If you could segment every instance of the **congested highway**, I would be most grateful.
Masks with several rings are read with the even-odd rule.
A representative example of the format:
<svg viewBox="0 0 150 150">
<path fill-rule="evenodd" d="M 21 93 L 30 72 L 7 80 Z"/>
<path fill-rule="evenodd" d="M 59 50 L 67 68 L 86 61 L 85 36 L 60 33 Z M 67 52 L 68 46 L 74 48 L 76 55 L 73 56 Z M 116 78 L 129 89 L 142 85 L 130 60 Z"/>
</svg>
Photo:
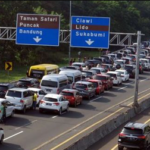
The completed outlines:
<svg viewBox="0 0 150 150">
<path fill-rule="evenodd" d="M 26 114 L 16 113 L 13 118 L 8 119 L 5 125 L 1 125 L 5 132 L 5 136 L 4 143 L 1 148 L 4 150 L 11 150 L 13 149 L 18 150 L 22 149 L 23 150 L 33 150 L 40 149 L 44 150 L 51 149 L 55 150 L 56 148 L 61 150 L 65 148 L 80 137 L 86 134 L 96 126 L 105 122 L 116 114 L 120 108 L 125 108 L 119 104 L 126 105 L 130 104 L 133 100 L 134 90 L 134 79 L 130 79 L 129 81 L 125 82 L 121 85 L 115 86 L 110 90 L 105 92 L 99 96 L 90 100 L 84 100 L 83 104 L 75 108 L 69 108 L 69 112 L 63 114 L 63 115 L 59 116 L 55 114 L 50 113 L 46 114 L 39 114 L 38 110 L 27 110 Z M 149 79 L 150 72 L 146 71 L 144 74 L 140 75 L 139 86 L 139 100 L 150 95 L 149 93 L 150 89 L 149 87 L 150 81 L 150 77 Z"/>
<path fill-rule="evenodd" d="M 87 149 L 88 150 L 107 150 L 105 149 L 110 150 L 117 150 L 118 146 L 117 142 L 118 140 L 118 136 L 120 132 L 124 126 L 126 124 L 121 125 L 118 129 L 115 130 L 110 134 L 100 141 L 99 141 Z M 145 110 L 142 114 L 140 114 L 132 119 L 131 122 L 143 123 L 146 124 L 150 125 L 150 117 L 149 119 L 150 114 L 150 110 L 149 109 Z"/>
</svg>

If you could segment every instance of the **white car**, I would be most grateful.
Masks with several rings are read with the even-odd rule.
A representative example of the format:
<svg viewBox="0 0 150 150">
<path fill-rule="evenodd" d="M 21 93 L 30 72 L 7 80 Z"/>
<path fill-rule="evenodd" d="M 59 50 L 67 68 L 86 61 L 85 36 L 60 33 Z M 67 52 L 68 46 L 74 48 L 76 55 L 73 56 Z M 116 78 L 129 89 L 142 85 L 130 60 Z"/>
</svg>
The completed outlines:
<svg viewBox="0 0 150 150">
<path fill-rule="evenodd" d="M 4 131 L 1 127 L 0 129 L 0 144 L 2 144 L 4 139 Z"/>
<path fill-rule="evenodd" d="M 33 102 L 33 95 L 29 89 L 17 88 L 11 88 L 13 89 L 9 89 L 6 94 L 5 97 L 8 101 L 14 104 L 15 104 L 15 110 L 19 110 L 23 112 L 24 113 L 25 113 L 27 108 L 32 108 Z"/>
<path fill-rule="evenodd" d="M 122 79 L 120 73 L 115 71 L 108 71 L 107 74 L 110 75 L 111 78 L 113 78 L 113 84 L 117 85 L 122 84 Z"/>
<path fill-rule="evenodd" d="M 125 60 L 117 59 L 119 60 L 115 60 L 114 65 L 115 68 L 118 64 L 122 67 L 120 68 L 123 68 L 125 67 Z"/>
<path fill-rule="evenodd" d="M 37 92 L 37 104 L 38 106 L 41 99 L 42 101 L 42 99 L 46 94 L 42 89 L 36 88 L 27 88 L 34 93 L 35 92 Z"/>
<path fill-rule="evenodd" d="M 2 102 L 5 102 L 6 106 L 6 117 L 10 117 L 11 115 L 11 118 L 14 114 L 14 108 L 15 110 L 14 104 L 10 103 L 8 100 L 1 98 L 0 99 L 0 108 L 2 104 Z M 2 118 L 2 113 L 0 110 L 0 121 Z"/>
<path fill-rule="evenodd" d="M 45 111 L 52 111 L 60 113 L 58 114 L 61 115 L 63 111 L 68 111 L 69 105 L 69 101 L 65 99 L 64 99 L 62 95 L 54 94 L 47 94 L 47 96 L 46 94 L 40 102 L 39 107 L 39 112 L 42 113 Z"/>
<path fill-rule="evenodd" d="M 117 60 L 117 54 L 111 53 L 109 54 L 108 55 L 109 57 L 110 55 L 113 60 Z"/>
<path fill-rule="evenodd" d="M 149 59 L 144 58 L 146 59 L 142 58 L 140 58 L 139 61 L 143 63 L 144 63 L 144 64 L 146 68 L 146 70 L 150 70 L 150 66 Z"/>
<path fill-rule="evenodd" d="M 121 73 L 122 82 L 123 81 L 128 81 L 129 79 L 129 74 L 126 70 L 122 69 L 118 69 L 114 71 Z"/>
<path fill-rule="evenodd" d="M 73 65 L 71 66 L 77 66 L 81 68 L 80 70 L 86 70 L 87 68 L 86 69 L 86 64 L 82 62 L 75 62 L 71 64 Z"/>
</svg>

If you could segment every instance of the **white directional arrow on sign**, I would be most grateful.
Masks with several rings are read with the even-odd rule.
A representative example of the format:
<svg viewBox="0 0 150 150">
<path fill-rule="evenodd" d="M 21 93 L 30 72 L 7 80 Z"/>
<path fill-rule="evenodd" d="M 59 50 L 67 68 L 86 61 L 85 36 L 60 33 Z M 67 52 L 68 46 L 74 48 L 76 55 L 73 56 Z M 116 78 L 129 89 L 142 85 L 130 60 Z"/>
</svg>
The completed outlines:
<svg viewBox="0 0 150 150">
<path fill-rule="evenodd" d="M 91 39 L 86 40 L 88 41 L 84 41 L 89 45 L 90 45 L 95 41 L 91 41 Z"/>
<path fill-rule="evenodd" d="M 37 43 L 43 39 L 41 37 L 40 39 L 37 35 L 36 38 L 33 38 L 35 41 Z"/>
</svg>

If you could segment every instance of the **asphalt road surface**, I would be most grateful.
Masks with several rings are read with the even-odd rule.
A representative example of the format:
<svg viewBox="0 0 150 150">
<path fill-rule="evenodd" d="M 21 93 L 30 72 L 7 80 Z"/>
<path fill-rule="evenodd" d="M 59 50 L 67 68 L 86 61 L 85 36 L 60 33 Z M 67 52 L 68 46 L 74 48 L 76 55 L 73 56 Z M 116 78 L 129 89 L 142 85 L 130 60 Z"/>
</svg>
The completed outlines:
<svg viewBox="0 0 150 150">
<path fill-rule="evenodd" d="M 69 112 L 63 114 L 63 115 L 59 116 L 56 114 L 47 113 L 49 114 L 41 114 L 36 110 L 28 110 L 26 114 L 22 114 L 18 112 L 13 118 L 8 118 L 5 125 L 1 124 L 0 125 L 5 131 L 5 135 L 4 144 L 0 145 L 0 149 L 5 150 L 39 150 L 37 149 L 44 150 L 61 150 L 67 147 L 73 142 L 77 140 L 82 136 L 83 136 L 91 130 L 95 128 L 100 124 L 104 123 L 114 115 L 120 110 L 123 109 L 120 105 L 131 105 L 133 101 L 134 89 L 134 80 L 130 78 L 130 81 L 126 82 L 119 86 L 114 86 L 112 90 L 107 91 L 103 94 L 94 98 L 89 101 L 84 99 L 83 105 L 79 106 L 76 108 L 70 108 Z M 150 96 L 150 72 L 146 72 L 142 75 L 140 75 L 139 90 L 139 100 L 147 96 Z M 110 148 L 114 148 L 113 147 L 116 142 L 114 139 L 115 143 L 110 144 Z M 103 148 L 105 150 L 109 150 L 107 149 Z"/>
<path fill-rule="evenodd" d="M 117 143 L 118 139 L 118 135 L 122 129 L 123 127 L 126 123 L 124 124 L 117 129 L 115 130 L 110 134 L 93 145 L 86 150 L 119 150 L 117 149 L 118 147 Z M 132 122 L 145 123 L 149 124 L 150 126 L 150 109 L 145 110 L 142 114 L 141 114 L 135 117 L 131 120 Z M 127 150 L 125 147 L 124 150 Z M 136 150 L 134 149 L 129 149 L 132 150 Z"/>
</svg>

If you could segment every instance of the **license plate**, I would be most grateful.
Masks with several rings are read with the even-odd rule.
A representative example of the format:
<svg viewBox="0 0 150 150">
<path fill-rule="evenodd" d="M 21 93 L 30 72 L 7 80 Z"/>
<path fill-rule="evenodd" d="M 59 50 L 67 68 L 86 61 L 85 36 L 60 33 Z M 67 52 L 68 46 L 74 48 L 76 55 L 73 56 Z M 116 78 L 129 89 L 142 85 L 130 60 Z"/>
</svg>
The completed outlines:
<svg viewBox="0 0 150 150">
<path fill-rule="evenodd" d="M 45 104 L 51 106 L 51 104 L 49 103 L 47 103 Z"/>
<path fill-rule="evenodd" d="M 51 89 L 46 89 L 46 91 L 51 92 Z"/>
</svg>

